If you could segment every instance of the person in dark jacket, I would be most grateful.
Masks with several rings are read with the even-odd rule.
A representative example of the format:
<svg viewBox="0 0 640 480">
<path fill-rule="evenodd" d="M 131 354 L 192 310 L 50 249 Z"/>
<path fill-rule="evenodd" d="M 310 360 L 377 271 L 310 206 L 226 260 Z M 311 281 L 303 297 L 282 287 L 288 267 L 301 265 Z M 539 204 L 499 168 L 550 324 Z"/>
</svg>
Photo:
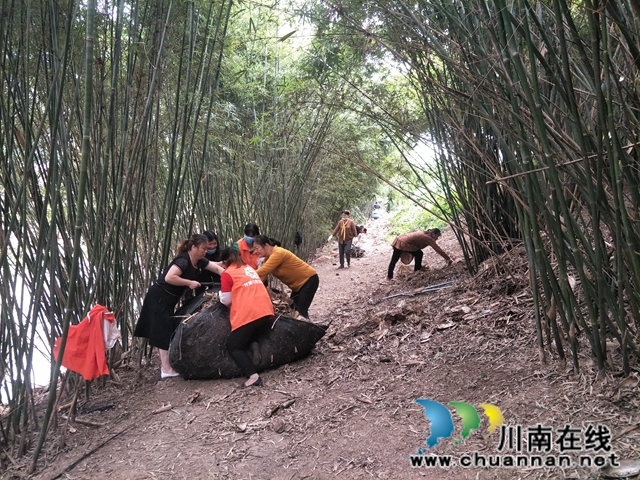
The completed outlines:
<svg viewBox="0 0 640 480">
<path fill-rule="evenodd" d="M 220 284 L 220 274 L 204 269 L 196 280 L 202 284 L 206 284 L 194 290 L 193 293 L 194 297 L 209 289 L 213 291 L 218 291 Z M 202 233 L 202 235 L 206 236 L 208 240 L 207 249 L 205 256 L 205 258 L 211 262 L 220 262 L 220 256 L 221 250 L 218 243 L 218 237 L 214 232 L 207 230 Z"/>
<path fill-rule="evenodd" d="M 213 232 L 208 230 L 202 233 L 207 237 L 208 241 L 207 250 L 205 256 L 210 262 L 220 262 L 220 257 L 221 251 L 217 235 Z M 201 282 L 209 282 L 220 283 L 220 275 L 214 272 L 208 270 L 204 270 L 203 273 Z"/>
</svg>

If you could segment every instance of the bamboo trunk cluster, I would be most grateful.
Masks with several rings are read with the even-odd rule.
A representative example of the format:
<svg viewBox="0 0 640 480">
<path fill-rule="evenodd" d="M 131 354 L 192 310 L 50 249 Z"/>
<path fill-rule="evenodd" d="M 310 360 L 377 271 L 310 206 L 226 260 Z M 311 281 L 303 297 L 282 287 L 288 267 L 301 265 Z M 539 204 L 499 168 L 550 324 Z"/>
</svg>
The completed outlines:
<svg viewBox="0 0 640 480">
<path fill-rule="evenodd" d="M 551 345 L 563 363 L 569 354 L 574 367 L 579 368 L 580 338 L 602 369 L 608 364 L 629 374 L 631 359 L 640 356 L 640 187 L 640 100 L 639 11 L 628 1 L 569 3 L 563 0 L 547 2 L 465 0 L 454 2 L 408 4 L 400 0 L 384 8 L 385 26 L 374 34 L 411 68 L 411 74 L 421 98 L 431 142 L 436 146 L 439 158 L 434 171 L 443 185 L 468 265 L 473 271 L 484 258 L 524 243 L 529 258 L 531 283 L 535 298 L 535 315 L 541 358 Z M 606 340 L 618 344 L 621 362 L 614 366 Z"/>
<path fill-rule="evenodd" d="M 70 324 L 79 322 L 96 302 L 105 305 L 116 314 L 125 351 L 131 351 L 130 336 L 147 289 L 169 261 L 180 241 L 192 234 L 214 229 L 225 248 L 242 236 L 243 225 L 252 221 L 292 250 L 296 230 L 306 239 L 297 253 L 304 259 L 319 238 L 325 238 L 330 209 L 335 207 L 325 174 L 341 164 L 320 149 L 335 125 L 336 111 L 307 86 L 295 83 L 283 93 L 284 82 L 279 67 L 278 18 L 263 22 L 265 31 L 255 29 L 239 43 L 237 32 L 230 34 L 233 2 L 172 2 L 120 0 L 114 3 L 3 2 L 0 11 L 0 232 L 1 306 L 0 377 L 3 403 L 8 402 L 8 414 L 0 418 L 0 443 L 13 458 L 26 454 L 34 426 L 40 430 L 32 466 L 33 472 L 47 432 L 55 420 L 56 388 L 61 362 L 50 364 L 54 339 L 65 336 Z M 51 385 L 46 417 L 40 424 L 34 414 L 33 369 L 51 371 Z M 36 368 L 35 357 L 44 358 Z"/>
</svg>

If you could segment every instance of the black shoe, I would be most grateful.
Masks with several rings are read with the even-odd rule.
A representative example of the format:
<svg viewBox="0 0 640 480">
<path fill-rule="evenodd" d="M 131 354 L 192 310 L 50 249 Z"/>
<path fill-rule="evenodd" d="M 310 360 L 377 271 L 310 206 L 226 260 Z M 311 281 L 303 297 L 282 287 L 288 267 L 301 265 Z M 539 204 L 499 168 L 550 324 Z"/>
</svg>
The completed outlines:
<svg viewBox="0 0 640 480">
<path fill-rule="evenodd" d="M 261 386 L 263 385 L 263 381 L 261 377 L 257 377 L 259 378 L 253 383 L 247 386 L 245 381 L 237 386 L 238 389 L 242 389 L 250 387 L 254 387 Z"/>
<path fill-rule="evenodd" d="M 341 265 L 337 268 L 340 269 L 344 269 L 345 268 L 344 265 Z"/>
</svg>

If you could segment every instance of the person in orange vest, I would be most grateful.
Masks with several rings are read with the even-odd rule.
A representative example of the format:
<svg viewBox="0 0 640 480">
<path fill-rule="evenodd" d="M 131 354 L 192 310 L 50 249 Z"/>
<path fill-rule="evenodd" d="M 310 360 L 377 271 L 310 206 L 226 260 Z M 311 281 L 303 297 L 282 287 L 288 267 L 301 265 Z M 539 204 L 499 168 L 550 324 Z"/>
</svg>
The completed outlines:
<svg viewBox="0 0 640 480">
<path fill-rule="evenodd" d="M 341 219 L 337 224 L 329 238 L 329 240 L 332 236 L 337 235 L 339 247 L 339 256 L 340 266 L 337 268 L 344 268 L 344 258 L 346 254 L 347 267 L 350 267 L 351 249 L 353 239 L 358 235 L 357 229 L 355 223 L 350 218 L 350 210 L 344 210 L 341 215 Z"/>
<path fill-rule="evenodd" d="M 388 280 L 392 280 L 394 274 L 395 266 L 405 252 L 415 257 L 415 262 L 414 271 L 422 269 L 423 249 L 430 246 L 440 255 L 444 258 L 448 265 L 451 265 L 452 259 L 436 243 L 442 234 L 439 228 L 433 228 L 428 230 L 412 232 L 400 235 L 392 242 L 393 252 L 392 257 L 388 269 Z"/>
<path fill-rule="evenodd" d="M 134 330 L 134 336 L 147 338 L 150 345 L 158 348 L 161 362 L 161 378 L 174 377 L 180 375 L 170 366 L 168 351 L 171 337 L 181 320 L 174 317 L 175 308 L 183 293 L 188 289 L 196 289 L 202 285 L 197 280 L 205 269 L 215 273 L 221 273 L 223 268 L 205 258 L 208 246 L 208 239 L 205 235 L 197 234 L 183 241 L 178 250 L 178 254 L 172 261 L 155 283 L 150 287 L 145 297 L 138 321 Z"/>
<path fill-rule="evenodd" d="M 254 269 L 258 269 L 258 263 L 259 257 L 255 252 L 254 239 L 260 234 L 259 227 L 253 223 L 249 223 L 245 225 L 243 238 L 234 243 L 234 247 L 238 250 L 244 263 L 250 266 Z"/>
<path fill-rule="evenodd" d="M 250 266 L 244 263 L 238 250 L 231 248 L 227 248 L 221 252 L 221 261 L 225 268 L 221 276 L 221 289 L 219 295 L 220 302 L 230 307 L 230 316 L 231 332 L 227 340 L 227 350 L 232 358 L 248 379 L 237 387 L 244 388 L 252 386 L 261 386 L 263 382 L 247 352 L 247 348 L 256 337 L 265 330 L 271 327 L 274 319 L 274 308 L 266 288 L 256 271 Z"/>
<path fill-rule="evenodd" d="M 264 235 L 260 235 L 255 238 L 255 242 L 257 254 L 265 259 L 264 263 L 257 271 L 261 280 L 265 282 L 269 274 L 279 279 L 292 290 L 291 297 L 298 313 L 304 318 L 309 319 L 308 311 L 319 285 L 319 278 L 315 269 L 291 252 L 280 247 L 280 242 Z"/>
</svg>

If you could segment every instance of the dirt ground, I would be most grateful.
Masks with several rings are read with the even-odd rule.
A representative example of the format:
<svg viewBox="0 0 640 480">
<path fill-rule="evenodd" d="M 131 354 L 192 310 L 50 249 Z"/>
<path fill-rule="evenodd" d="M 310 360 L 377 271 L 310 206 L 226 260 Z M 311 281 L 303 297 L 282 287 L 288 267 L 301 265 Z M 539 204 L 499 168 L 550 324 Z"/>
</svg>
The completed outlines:
<svg viewBox="0 0 640 480">
<path fill-rule="evenodd" d="M 416 399 L 431 399 L 444 404 L 457 400 L 476 406 L 487 403 L 499 406 L 512 433 L 520 425 L 524 431 L 539 425 L 556 430 L 568 425 L 585 435 L 589 425 L 604 426 L 612 432 L 611 451 L 629 463 L 631 472 L 640 455 L 640 402 L 636 372 L 626 380 L 610 369 L 599 381 L 587 350 L 582 353 L 580 373 L 560 365 L 552 351 L 546 351 L 547 364 L 539 359 L 526 259 L 522 251 L 488 264 L 474 277 L 467 273 L 453 233 L 447 229 L 438 243 L 456 259 L 450 268 L 432 249 L 425 250 L 426 271 L 416 272 L 403 266 L 392 283 L 385 279 L 391 248 L 385 238 L 387 224 L 385 217 L 368 222 L 368 233 L 358 242 L 365 255 L 352 261 L 350 269 L 337 270 L 336 242 L 319 251 L 313 264 L 320 276 L 320 287 L 310 311 L 312 322 L 332 324 L 309 358 L 263 373 L 264 387 L 241 390 L 234 388 L 239 380 L 189 381 L 178 379 L 160 380 L 157 355 L 141 369 L 126 365 L 118 369 L 120 385 L 109 379 L 103 387 L 93 386 L 90 401 L 81 401 L 77 418 L 98 426 L 78 423 L 52 431 L 41 455 L 36 478 L 96 479 L 199 478 L 228 479 L 436 479 L 597 478 L 601 470 L 595 467 L 501 468 L 484 467 L 412 468 L 408 457 L 425 448 L 429 423 Z M 488 434 L 486 417 L 478 406 L 482 424 L 458 445 L 463 427 L 454 410 L 454 435 L 429 450 L 428 454 L 451 455 L 456 460 L 466 453 L 488 456 L 499 454 L 500 430 Z M 433 292 L 389 298 L 384 297 L 450 281 L 444 288 Z M 29 455 L 5 472 L 5 478 L 22 478 Z M 573 453 L 594 457 L 606 452 L 591 450 Z M 554 444 L 547 456 L 558 455 L 558 446 Z"/>
</svg>

